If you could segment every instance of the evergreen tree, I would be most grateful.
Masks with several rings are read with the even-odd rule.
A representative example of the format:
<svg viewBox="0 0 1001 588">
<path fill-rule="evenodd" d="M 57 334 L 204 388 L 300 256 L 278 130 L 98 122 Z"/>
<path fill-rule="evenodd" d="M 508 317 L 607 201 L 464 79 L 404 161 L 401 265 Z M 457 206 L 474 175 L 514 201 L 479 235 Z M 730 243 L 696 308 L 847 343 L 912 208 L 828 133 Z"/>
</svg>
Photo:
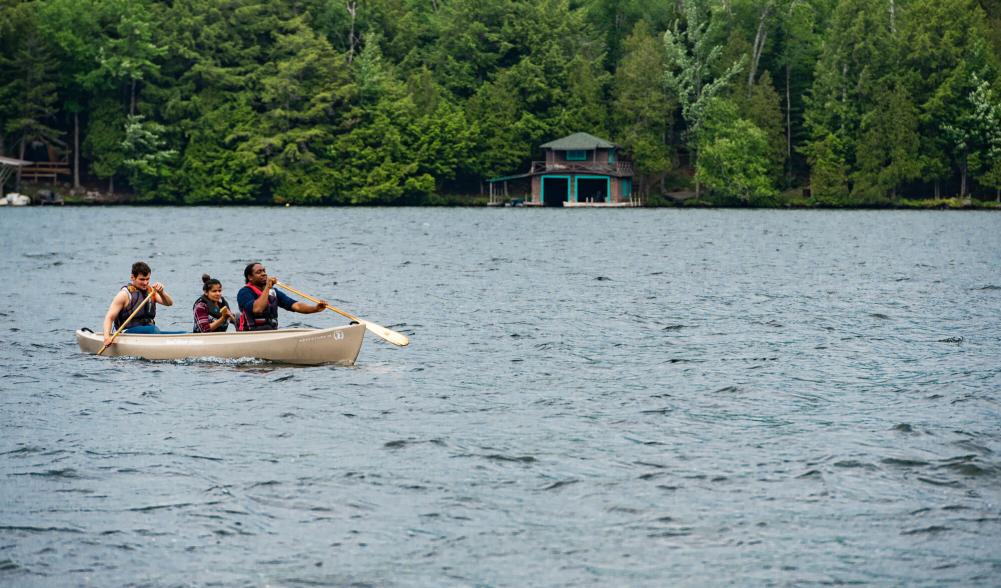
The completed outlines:
<svg viewBox="0 0 1001 588">
<path fill-rule="evenodd" d="M 5 108 L 7 117 L 3 122 L 3 133 L 14 140 L 18 159 L 24 159 L 29 144 L 36 141 L 47 142 L 59 137 L 62 133 L 52 125 L 57 113 L 58 84 L 57 63 L 50 47 L 46 43 L 37 25 L 37 16 L 30 4 L 25 3 L 12 8 L 7 21 L 11 30 L 17 30 L 19 40 L 10 56 L 0 56 L 0 64 L 11 73 L 0 93 L 4 102 L 11 101 Z"/>
<path fill-rule="evenodd" d="M 996 59 L 987 48 L 986 16 L 973 0 L 911 0 L 906 11 L 901 12 L 898 28 L 901 48 L 896 64 L 918 109 L 921 156 L 923 165 L 922 178 L 934 182 L 936 196 L 940 196 L 940 182 L 950 176 L 950 164 L 956 165 L 963 177 L 964 157 L 961 150 L 956 151 L 956 137 L 945 131 L 946 127 L 960 128 L 964 110 L 970 107 L 966 98 L 972 90 L 972 75 L 977 74 L 982 79 L 994 79 L 997 71 Z"/>
<path fill-rule="evenodd" d="M 811 196 L 815 204 L 841 206 L 848 203 L 849 188 L 848 181 L 849 169 L 844 152 L 844 147 L 838 137 L 832 132 L 811 142 L 810 148 L 807 153 L 811 170 L 810 183 Z"/>
<path fill-rule="evenodd" d="M 428 174 L 435 179 L 437 191 L 442 190 L 444 183 L 456 177 L 457 173 L 468 172 L 468 159 L 478 133 L 478 124 L 468 119 L 464 111 L 445 97 L 445 92 L 434 82 L 429 70 L 423 69 L 410 78 L 407 85 L 407 93 L 413 108 L 413 121 L 410 127 L 408 153 L 419 163 L 418 172 Z"/>
<path fill-rule="evenodd" d="M 94 94 L 93 88 L 86 83 L 89 74 L 98 67 L 97 54 L 93 40 L 101 36 L 99 17 L 101 11 L 96 0 L 49 0 L 40 3 L 38 20 L 41 31 L 51 42 L 56 49 L 59 63 L 59 91 L 64 112 L 72 116 L 73 187 L 80 188 L 80 147 L 81 115 L 86 116 L 86 111 Z"/>
<path fill-rule="evenodd" d="M 543 84 L 544 78 L 539 68 L 528 62 L 522 62 L 516 66 L 503 71 L 491 82 L 483 86 L 468 102 L 466 108 L 469 118 L 479 122 L 479 131 L 470 164 L 471 169 L 482 178 L 510 174 L 529 159 L 535 146 L 545 142 L 546 130 L 543 124 L 535 114 L 526 108 L 522 93 L 523 87 Z"/>
<path fill-rule="evenodd" d="M 210 3 L 199 0 L 175 0 L 160 13 L 160 34 L 169 56 L 149 82 L 144 96 L 156 106 L 156 114 L 166 128 L 164 138 L 180 152 L 178 165 L 157 189 L 163 197 L 194 203 L 256 202 L 270 200 L 271 194 L 266 179 L 257 174 L 258 154 L 239 148 L 260 129 L 256 110 L 261 63 L 265 62 L 274 40 L 273 32 L 287 15 L 280 6 L 261 0 L 226 0 Z"/>
<path fill-rule="evenodd" d="M 433 193 L 436 181 L 429 171 L 435 170 L 435 144 L 441 145 L 442 135 L 455 130 L 462 120 L 444 116 L 445 104 L 439 104 L 435 112 L 422 119 L 417 107 L 391 65 L 385 62 L 376 35 L 369 35 L 364 40 L 364 47 L 353 64 L 355 83 L 358 89 L 358 100 L 344 118 L 348 125 L 331 146 L 331 154 L 336 153 L 341 164 L 338 197 L 341 202 L 356 204 L 377 203 L 395 203 L 407 198 L 419 199 Z M 431 121 L 437 112 L 442 115 L 443 126 L 435 126 Z M 462 151 L 465 147 L 460 147 L 452 155 Z"/>
<path fill-rule="evenodd" d="M 257 163 L 255 174 L 275 202 L 321 203 L 337 190 L 339 178 L 327 147 L 332 141 L 333 133 L 331 122 L 352 91 L 343 59 L 336 55 L 326 39 L 319 37 L 306 26 L 301 16 L 281 24 L 275 32 L 268 62 L 253 75 L 259 91 L 255 105 L 258 117 L 256 133 L 242 142 L 238 148 L 241 153 L 255 156 Z"/>
<path fill-rule="evenodd" d="M 612 117 L 616 140 L 631 154 L 637 183 L 637 192 L 641 195 L 649 195 L 651 187 L 662 180 L 673 166 L 674 162 L 670 141 L 673 113 L 677 106 L 659 78 L 648 73 L 663 71 L 665 66 L 663 49 L 646 21 L 639 21 L 624 43 L 622 60 L 618 65 L 613 82 Z"/>
<path fill-rule="evenodd" d="M 628 37 L 632 36 L 638 23 L 643 21 L 650 30 L 665 30 L 676 17 L 674 3 L 657 0 L 588 0 L 585 5 L 588 21 L 596 32 L 603 36 L 607 52 L 607 62 L 612 68 L 621 62 L 629 50 L 626 46 Z"/>
<path fill-rule="evenodd" d="M 176 176 L 170 179 L 170 188 L 176 189 L 185 202 L 195 204 L 249 203 L 260 202 L 264 199 L 263 181 L 257 177 L 258 157 L 252 152 L 238 150 L 242 140 L 252 135 L 256 129 L 257 115 L 246 100 L 237 97 L 237 102 L 215 105 L 199 114 L 188 136 Z M 166 188 L 160 187 L 161 193 Z"/>
<path fill-rule="evenodd" d="M 810 137 L 803 125 L 803 98 L 812 85 L 814 69 L 821 49 L 821 28 L 827 15 L 822 9 L 831 4 L 825 0 L 791 0 L 779 11 L 780 25 L 776 35 L 777 55 L 776 88 L 781 90 L 786 145 L 785 154 L 787 166 L 787 182 L 791 182 L 793 178 L 805 174 L 798 147 Z"/>
<path fill-rule="evenodd" d="M 801 150 L 813 161 L 835 161 L 829 158 L 833 152 L 830 137 L 834 137 L 838 152 L 849 172 L 855 169 L 857 156 L 857 141 L 860 134 L 863 114 L 880 106 L 876 98 L 877 91 L 886 75 L 892 53 L 889 12 L 881 5 L 865 0 L 840 0 L 834 13 L 831 28 L 818 64 L 814 84 L 807 102 L 806 121 L 812 138 Z M 824 153 L 815 153 L 819 148 Z M 836 168 L 829 168 L 823 174 Z"/>
<path fill-rule="evenodd" d="M 432 37 L 424 47 L 413 50 L 404 61 L 403 67 L 416 69 L 420 67 L 428 68 L 434 72 L 435 81 L 450 93 L 461 98 L 469 98 L 495 72 L 499 64 L 511 47 L 505 40 L 503 34 L 504 22 L 513 17 L 511 0 L 455 0 L 448 2 L 443 2 L 440 9 L 428 18 Z"/>
<path fill-rule="evenodd" d="M 89 87 L 125 87 L 127 95 L 127 114 L 136 114 L 140 82 L 156 74 L 159 68 L 157 61 L 166 54 L 166 48 L 157 44 L 154 39 L 155 29 L 149 0 L 109 0 L 97 4 L 99 16 L 110 29 L 98 39 L 96 58 L 100 67 L 83 76 L 83 83 Z"/>
<path fill-rule="evenodd" d="M 124 151 L 125 125 L 126 116 L 117 97 L 103 96 L 94 100 L 90 109 L 82 147 L 83 154 L 90 159 L 90 172 L 99 178 L 109 180 L 108 191 L 115 193 L 114 178 L 121 171 L 123 163 L 127 156 Z"/>
<path fill-rule="evenodd" d="M 778 184 L 782 179 L 786 155 L 786 141 L 779 96 L 773 87 L 770 73 L 765 71 L 751 87 L 748 92 L 739 92 L 736 102 L 740 105 L 742 117 L 754 124 L 764 134 L 768 146 L 767 153 L 769 176 L 774 184 Z"/>
<path fill-rule="evenodd" d="M 592 134 L 599 136 L 608 136 L 608 127 L 609 109 L 607 99 L 607 90 L 612 77 L 596 67 L 592 59 L 578 54 L 567 64 L 566 99 L 560 107 L 556 128 L 561 129 L 567 134 L 583 129 Z"/>
<path fill-rule="evenodd" d="M 852 177 L 854 183 L 852 194 L 861 202 L 873 204 L 884 202 L 887 194 L 895 199 L 897 188 L 901 183 L 918 178 L 921 171 L 921 163 L 919 155 L 920 141 L 916 108 L 902 82 L 894 83 L 888 80 L 885 89 L 877 91 L 876 100 L 884 105 L 882 109 L 869 111 L 863 115 L 861 126 L 862 134 L 858 144 L 857 170 Z"/>
</svg>

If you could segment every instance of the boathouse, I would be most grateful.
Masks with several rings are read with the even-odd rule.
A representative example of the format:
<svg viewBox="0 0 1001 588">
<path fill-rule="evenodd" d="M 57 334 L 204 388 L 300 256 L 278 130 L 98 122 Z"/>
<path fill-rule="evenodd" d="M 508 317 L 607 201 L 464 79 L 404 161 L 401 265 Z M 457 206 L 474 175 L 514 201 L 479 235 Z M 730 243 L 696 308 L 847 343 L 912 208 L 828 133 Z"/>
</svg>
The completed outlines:
<svg viewBox="0 0 1001 588">
<path fill-rule="evenodd" d="M 508 181 L 529 179 L 531 196 L 522 203 L 529 206 L 566 207 L 634 206 L 640 204 L 633 198 L 632 181 L 632 163 L 620 160 L 618 146 L 608 141 L 583 132 L 579 132 L 541 145 L 544 161 L 533 161 L 527 173 L 489 179 L 490 205 L 501 205 L 509 200 Z"/>
</svg>

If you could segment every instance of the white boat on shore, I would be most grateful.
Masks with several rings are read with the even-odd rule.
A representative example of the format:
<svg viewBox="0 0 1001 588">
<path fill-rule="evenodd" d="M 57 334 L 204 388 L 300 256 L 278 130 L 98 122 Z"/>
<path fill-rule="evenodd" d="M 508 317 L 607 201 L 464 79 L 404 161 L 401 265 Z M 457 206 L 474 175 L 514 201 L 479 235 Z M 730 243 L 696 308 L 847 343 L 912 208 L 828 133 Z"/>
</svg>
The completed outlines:
<svg viewBox="0 0 1001 588">
<path fill-rule="evenodd" d="M 366 328 L 362 323 L 323 329 L 291 328 L 268 331 L 170 334 L 122 334 L 101 354 L 108 356 L 130 356 L 153 360 L 171 360 L 202 357 L 225 358 L 254 358 L 294 364 L 314 365 L 328 363 L 351 366 L 359 354 Z M 96 354 L 103 345 L 103 336 L 88 329 L 76 330 L 76 340 L 82 352 Z"/>
<path fill-rule="evenodd" d="M 3 200 L 0 200 L 3 204 L 1 205 L 18 206 L 27 206 L 31 204 L 31 198 L 25 195 L 13 192 L 7 194 Z"/>
</svg>

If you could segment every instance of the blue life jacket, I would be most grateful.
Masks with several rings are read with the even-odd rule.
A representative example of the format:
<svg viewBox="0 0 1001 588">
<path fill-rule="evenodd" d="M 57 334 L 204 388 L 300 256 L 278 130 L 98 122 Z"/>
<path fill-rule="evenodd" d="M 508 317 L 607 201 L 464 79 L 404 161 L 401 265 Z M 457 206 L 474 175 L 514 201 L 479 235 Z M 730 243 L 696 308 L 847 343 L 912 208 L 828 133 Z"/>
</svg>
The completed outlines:
<svg viewBox="0 0 1001 588">
<path fill-rule="evenodd" d="M 194 303 L 192 308 L 193 312 L 199 302 L 204 302 L 208 313 L 213 320 L 218 320 L 221 316 L 221 308 L 225 307 L 229 308 L 228 302 L 223 297 L 218 305 L 206 296 L 202 294 Z M 225 332 L 228 328 L 229 320 L 223 322 L 220 326 L 209 332 Z M 197 316 L 194 316 L 194 323 L 193 332 L 197 333 L 201 332 L 198 327 Z"/>
<path fill-rule="evenodd" d="M 268 301 L 268 305 L 263 314 L 253 314 L 252 305 L 242 309 L 238 326 L 238 331 L 269 330 L 276 330 L 278 327 L 278 306 L 277 293 L 273 289 L 269 291 Z M 262 294 L 262 290 L 247 282 L 246 287 L 250 288 L 258 297 Z"/>
<path fill-rule="evenodd" d="M 131 314 L 149 294 L 149 290 L 142 290 L 131 284 L 122 287 L 129 295 L 129 300 L 119 313 L 114 322 L 114 328 L 117 330 L 128 318 Z M 155 324 L 156 305 L 152 298 L 136 315 L 128 324 L 128 326 L 150 325 Z"/>
</svg>

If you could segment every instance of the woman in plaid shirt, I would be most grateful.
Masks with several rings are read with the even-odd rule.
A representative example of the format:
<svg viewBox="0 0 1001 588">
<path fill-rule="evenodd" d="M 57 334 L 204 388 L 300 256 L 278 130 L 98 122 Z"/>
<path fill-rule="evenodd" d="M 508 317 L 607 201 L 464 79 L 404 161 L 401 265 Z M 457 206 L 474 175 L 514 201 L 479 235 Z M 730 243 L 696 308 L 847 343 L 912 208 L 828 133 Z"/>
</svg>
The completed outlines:
<svg viewBox="0 0 1001 588">
<path fill-rule="evenodd" d="M 193 306 L 194 320 L 194 332 L 199 333 L 221 332 L 226 331 L 230 322 L 235 322 L 235 318 L 229 307 L 228 303 L 222 295 L 222 287 L 220 281 L 211 277 L 207 274 L 203 274 L 202 278 L 203 284 L 203 293 L 195 302 Z"/>
</svg>

